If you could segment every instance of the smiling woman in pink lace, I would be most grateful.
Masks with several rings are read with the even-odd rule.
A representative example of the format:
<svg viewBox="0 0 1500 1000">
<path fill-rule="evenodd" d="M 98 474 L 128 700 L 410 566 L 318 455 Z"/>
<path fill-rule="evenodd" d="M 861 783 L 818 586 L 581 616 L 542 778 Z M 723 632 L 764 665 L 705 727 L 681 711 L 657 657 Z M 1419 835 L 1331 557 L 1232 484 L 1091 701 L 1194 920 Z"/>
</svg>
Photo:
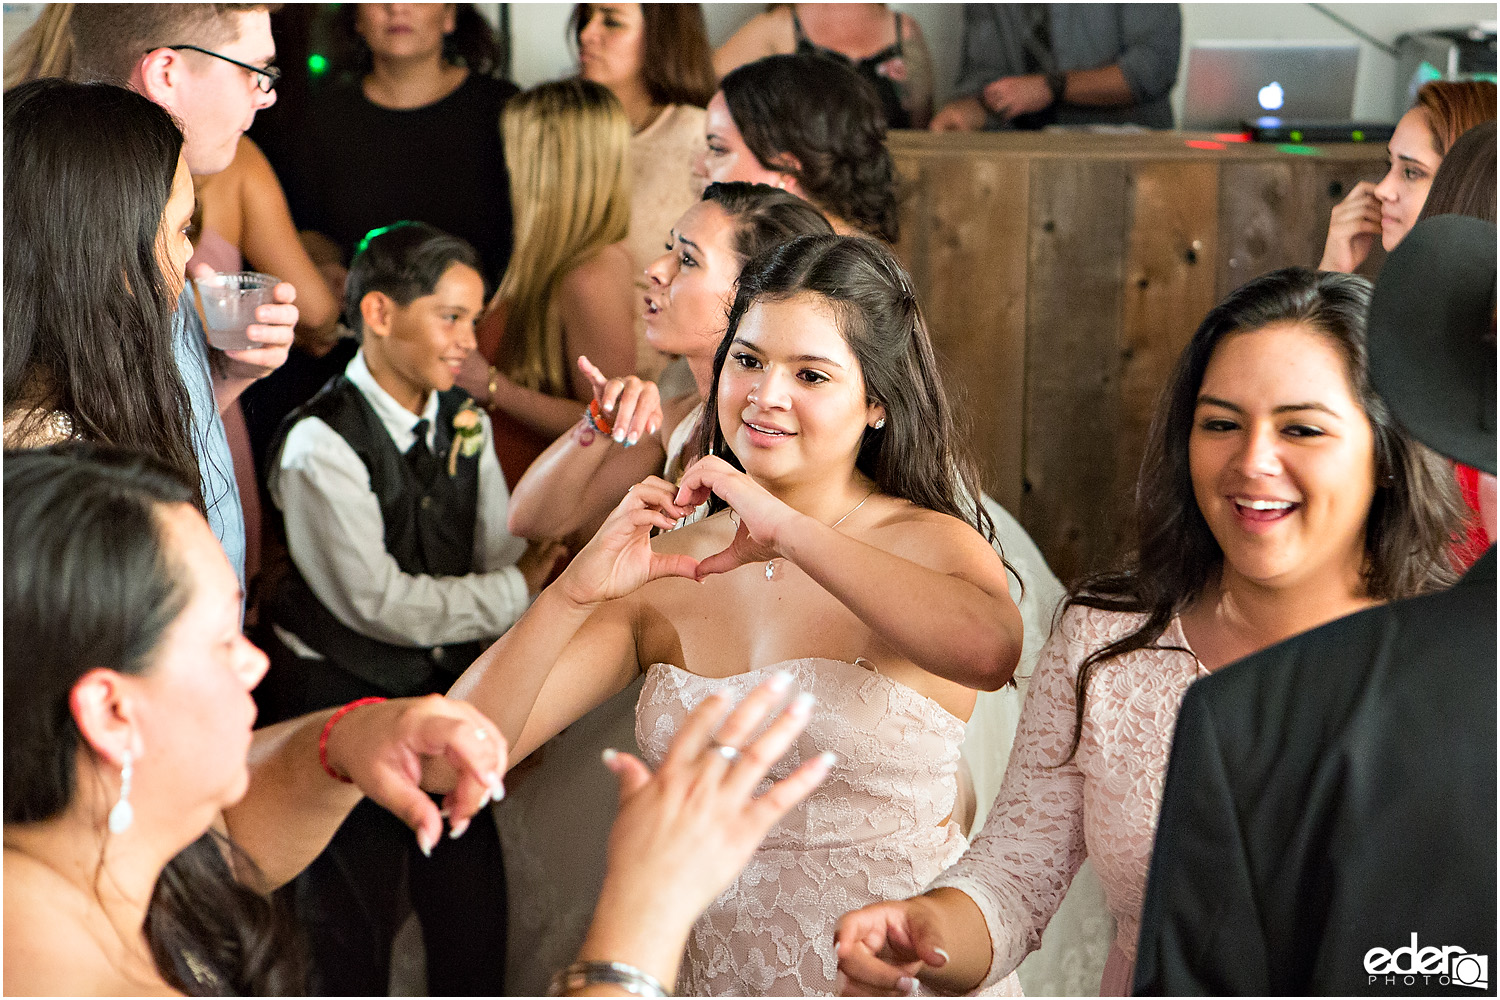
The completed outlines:
<svg viewBox="0 0 1500 1000">
<path fill-rule="evenodd" d="M 864 907 L 838 923 L 840 967 L 858 992 L 898 992 L 914 978 L 951 992 L 1012 990 L 1015 966 L 1034 949 L 1084 857 L 1092 857 L 1118 928 L 1100 989 L 1106 995 L 1128 994 L 1155 826 L 1178 709 L 1188 685 L 1209 671 L 1310 628 L 1373 604 L 1431 590 L 1452 581 L 1444 549 L 1457 523 L 1456 497 L 1440 460 L 1401 432 L 1368 384 L 1363 329 L 1370 285 L 1359 277 L 1288 269 L 1263 276 L 1233 293 L 1206 318 L 1180 360 L 1156 417 L 1137 493 L 1138 555 L 1127 569 L 1089 579 L 1074 592 L 1033 676 L 1002 788 L 986 824 L 963 858 L 919 897 Z"/>
<path fill-rule="evenodd" d="M 743 269 L 706 402 L 698 459 L 676 487 L 654 476 L 632 488 L 591 542 L 509 633 L 477 661 L 453 691 L 497 719 L 518 759 L 646 672 L 636 726 L 643 753 L 655 763 L 693 706 L 717 690 L 743 691 L 770 676 L 816 701 L 808 728 L 772 777 L 818 753 L 838 756 L 825 786 L 778 824 L 737 882 L 711 906 L 692 934 L 681 989 L 719 995 L 829 994 L 837 983 L 831 931 L 839 912 L 888 895 L 915 892 L 957 857 L 965 842 L 953 818 L 959 745 L 978 688 L 995 689 L 1011 677 L 1021 650 L 1021 621 L 995 551 L 970 462 L 956 452 L 950 413 L 910 282 L 890 251 L 870 240 L 828 235 L 803 237 L 761 254 Z M 706 501 L 709 517 L 652 539 Z M 721 733 L 731 750 L 744 743 Z"/>
</svg>

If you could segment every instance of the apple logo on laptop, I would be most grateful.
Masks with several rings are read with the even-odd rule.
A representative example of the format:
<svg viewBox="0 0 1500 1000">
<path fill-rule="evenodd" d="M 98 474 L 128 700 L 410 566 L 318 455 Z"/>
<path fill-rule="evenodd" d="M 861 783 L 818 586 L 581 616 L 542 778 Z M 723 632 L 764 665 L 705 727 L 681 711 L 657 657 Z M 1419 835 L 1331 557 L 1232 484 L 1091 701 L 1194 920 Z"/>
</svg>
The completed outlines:
<svg viewBox="0 0 1500 1000">
<path fill-rule="evenodd" d="M 1284 90 L 1278 82 L 1273 81 L 1258 91 L 1258 102 L 1262 108 L 1268 111 L 1279 110 L 1284 104 Z"/>
</svg>

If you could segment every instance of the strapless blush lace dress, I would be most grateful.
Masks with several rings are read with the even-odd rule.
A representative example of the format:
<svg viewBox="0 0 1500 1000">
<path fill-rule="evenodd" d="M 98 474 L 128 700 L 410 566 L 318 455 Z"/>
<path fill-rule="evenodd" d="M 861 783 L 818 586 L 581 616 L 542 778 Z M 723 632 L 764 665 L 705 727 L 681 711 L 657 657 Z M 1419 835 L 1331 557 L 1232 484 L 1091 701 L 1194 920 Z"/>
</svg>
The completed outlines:
<svg viewBox="0 0 1500 1000">
<path fill-rule="evenodd" d="M 767 785 L 825 750 L 839 757 L 825 783 L 773 828 L 738 879 L 709 908 L 693 929 L 677 990 L 679 995 L 826 996 L 836 992 L 837 962 L 833 945 L 833 926 L 843 914 L 878 900 L 904 898 L 917 893 L 963 853 L 966 842 L 956 823 L 948 819 L 955 804 L 957 763 L 966 725 L 927 697 L 864 666 L 831 659 L 800 659 L 721 679 L 705 678 L 663 663 L 647 670 L 637 710 L 636 738 L 648 764 L 658 767 L 686 714 L 713 691 L 725 690 L 738 700 L 780 668 L 793 674 L 793 691 L 811 691 L 817 699 L 809 726 L 767 778 Z"/>
</svg>

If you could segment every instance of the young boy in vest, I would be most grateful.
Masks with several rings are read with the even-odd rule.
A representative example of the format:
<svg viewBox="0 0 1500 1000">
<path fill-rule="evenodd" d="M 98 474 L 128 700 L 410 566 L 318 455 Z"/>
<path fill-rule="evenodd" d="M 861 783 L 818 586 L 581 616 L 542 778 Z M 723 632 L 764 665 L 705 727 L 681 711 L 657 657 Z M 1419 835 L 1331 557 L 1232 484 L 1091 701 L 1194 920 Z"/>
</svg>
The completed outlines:
<svg viewBox="0 0 1500 1000">
<path fill-rule="evenodd" d="M 465 358 L 475 347 L 474 324 L 485 304 L 477 253 L 465 242 L 421 223 L 399 223 L 368 235 L 350 267 L 346 289 L 346 320 L 363 335 L 361 351 L 312 400 L 289 415 L 271 452 L 269 493 L 283 515 L 291 565 L 271 601 L 273 671 L 284 709 L 299 713 L 372 696 L 395 697 L 445 691 L 470 662 L 526 610 L 562 550 L 554 546 L 528 547 L 506 531 L 508 492 L 492 446 L 489 419 L 453 381 Z M 427 948 L 429 994 L 503 994 L 505 894 L 498 838 L 487 814 L 462 838 L 446 839 L 426 858 L 400 821 L 367 801 L 355 809 L 326 850 L 297 881 L 296 904 L 313 943 L 313 993 L 352 995 L 387 993 L 391 942 L 411 907 L 418 912 Z"/>
</svg>

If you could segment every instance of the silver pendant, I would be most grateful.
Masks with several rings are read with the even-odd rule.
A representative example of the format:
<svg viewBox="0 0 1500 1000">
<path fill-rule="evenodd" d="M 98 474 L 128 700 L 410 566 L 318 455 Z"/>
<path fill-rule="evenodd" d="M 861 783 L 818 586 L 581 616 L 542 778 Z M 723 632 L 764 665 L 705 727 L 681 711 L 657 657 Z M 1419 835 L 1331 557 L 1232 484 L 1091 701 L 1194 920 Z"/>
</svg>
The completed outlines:
<svg viewBox="0 0 1500 1000">
<path fill-rule="evenodd" d="M 772 559 L 767 562 L 765 568 L 765 578 L 768 582 L 774 580 L 776 571 L 776 560 Z"/>
</svg>

